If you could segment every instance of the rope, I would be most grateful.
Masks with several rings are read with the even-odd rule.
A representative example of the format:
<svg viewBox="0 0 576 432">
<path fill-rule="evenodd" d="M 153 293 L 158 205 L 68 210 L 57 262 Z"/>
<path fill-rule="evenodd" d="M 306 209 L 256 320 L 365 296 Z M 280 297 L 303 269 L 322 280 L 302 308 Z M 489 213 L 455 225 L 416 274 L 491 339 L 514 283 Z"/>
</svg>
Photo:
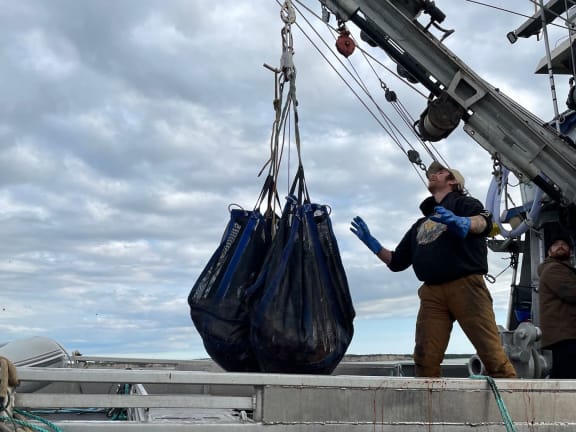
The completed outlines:
<svg viewBox="0 0 576 432">
<path fill-rule="evenodd" d="M 44 432 L 61 432 L 63 431 L 53 423 L 47 420 L 40 417 L 15 408 L 14 410 L 18 417 L 13 417 L 1 416 L 0 421 L 9 422 L 13 424 L 14 428 L 12 431 L 25 432 L 29 431 Z M 26 417 L 39 422 L 47 426 L 49 429 L 39 426 L 24 420 Z M 16 428 L 15 424 L 22 427 Z"/>
<path fill-rule="evenodd" d="M 299 8 L 295 6 L 296 10 L 311 30 L 337 61 L 342 69 L 347 73 L 358 87 L 359 91 L 357 91 L 320 48 L 298 22 L 294 23 L 303 34 L 358 100 L 388 135 L 392 141 L 408 158 L 412 162 L 409 154 L 416 150 L 414 146 L 382 108 L 373 96 L 349 58 L 347 66 L 328 44 Z M 425 98 L 426 96 L 404 80 L 398 75 L 356 44 L 357 49 L 361 52 L 366 62 L 380 82 L 381 86 L 386 92 L 386 99 L 391 105 L 408 130 L 433 160 L 443 159 L 434 147 L 428 146 L 415 131 L 412 126 L 415 121 L 410 121 L 410 115 L 398 100 L 395 94 L 390 91 L 378 74 L 371 61 L 377 63 L 393 75 L 399 78 L 401 82 L 408 85 L 415 91 Z M 423 168 L 419 165 L 420 171 L 416 166 L 412 165 L 423 184 L 427 186 L 427 181 L 422 173 Z M 321 19 L 299 0 L 293 0 L 317 19 Z M 329 24 L 326 19 L 322 19 L 331 34 L 335 31 Z M 407 151 L 404 144 L 413 150 Z M 366 100 L 362 97 L 362 92 L 365 96 Z M 393 95 L 392 99 L 388 98 Z M 434 153 L 438 153 L 435 157 Z"/>
<path fill-rule="evenodd" d="M 289 133 L 290 114 L 293 105 L 295 121 L 297 127 L 297 115 L 295 109 L 297 102 L 295 96 L 294 83 L 296 72 L 293 60 L 294 50 L 291 26 L 296 21 L 296 12 L 290 0 L 285 0 L 281 7 L 280 16 L 284 24 L 281 31 L 282 45 L 282 51 L 279 68 L 274 68 L 264 63 L 265 67 L 274 73 L 275 88 L 273 105 L 275 116 L 272 126 L 270 141 L 270 156 L 257 175 L 260 176 L 268 166 L 268 175 L 263 189 L 257 201 L 256 208 L 260 207 L 265 196 L 269 199 L 265 215 L 272 217 L 272 227 L 276 226 L 275 222 L 276 214 L 276 205 L 281 205 L 278 197 L 277 188 L 279 173 L 285 147 L 287 128 Z M 290 89 L 284 102 L 284 86 L 288 81 Z M 296 130 L 297 145 L 300 161 L 299 140 L 299 134 Z M 290 149 L 288 145 L 288 171 L 290 160 Z M 273 227 L 273 236 L 275 231 Z"/>
<path fill-rule="evenodd" d="M 61 432 L 61 430 L 54 424 L 40 417 L 23 411 L 16 408 L 13 409 L 14 415 L 7 409 L 10 404 L 11 407 L 9 387 L 15 387 L 19 385 L 19 381 L 16 368 L 12 362 L 5 357 L 0 356 L 0 399 L 6 402 L 0 408 L 0 412 L 4 412 L 9 415 L 4 415 L 0 416 L 0 431 L 13 432 L 27 432 L 31 431 L 44 432 Z M 44 424 L 50 428 L 50 430 L 44 428 L 33 424 L 25 420 L 26 417 Z M 9 428 L 8 424 L 12 425 Z"/>
<path fill-rule="evenodd" d="M 12 415 L 13 409 L 13 392 L 10 388 L 17 386 L 19 383 L 15 366 L 5 357 L 0 357 L 0 413 L 5 413 L 7 418 L 13 421 Z M 0 424 L 1 431 L 7 430 L 7 426 Z M 13 429 L 16 430 L 16 425 L 13 423 Z"/>
<path fill-rule="evenodd" d="M 531 16 L 520 13 L 507 9 L 476 0 L 465 0 L 465 1 L 490 8 L 492 8 L 500 11 L 530 19 L 533 17 Z M 562 25 L 554 23 L 548 23 L 551 25 L 562 28 L 568 29 L 569 23 L 563 18 L 558 14 L 552 11 L 548 8 L 546 8 L 547 13 L 554 15 L 558 18 L 561 18 L 567 25 Z M 535 0 L 528 0 L 536 6 L 540 6 Z M 573 0 L 569 0 L 569 4 L 575 4 Z"/>
<path fill-rule="evenodd" d="M 372 110 L 368 104 L 356 90 L 352 86 L 322 51 L 319 47 L 299 24 L 294 24 L 300 29 L 303 34 L 354 95 L 357 99 L 382 128 L 388 134 L 403 153 L 407 153 L 399 139 L 398 139 L 394 130 L 389 129 L 389 127 L 395 129 L 402 138 L 410 145 L 407 139 L 401 134 L 399 130 L 385 113 L 372 96 L 366 86 L 352 66 L 349 69 L 342 60 L 334 52 L 323 38 L 306 17 L 297 9 L 306 23 L 329 51 L 335 58 L 343 69 L 348 73 L 353 80 L 376 108 L 382 119 Z M 358 46 L 358 48 L 365 57 L 369 55 Z M 330 29 L 330 27 L 326 22 L 326 26 Z M 351 64 L 349 59 L 347 63 Z"/>
<path fill-rule="evenodd" d="M 5 357 L 0 357 L 0 398 L 6 398 L 8 391 L 8 387 L 14 387 L 18 386 L 19 382 L 16 369 L 14 365 Z"/>
<path fill-rule="evenodd" d="M 490 386 L 495 397 L 497 405 L 499 410 L 507 432 L 516 432 L 516 429 L 504 402 L 500 394 L 496 384 L 493 378 L 489 376 L 479 375 L 471 375 L 470 378 L 475 379 L 485 379 Z"/>
<path fill-rule="evenodd" d="M 275 98 L 273 103 L 275 114 L 270 141 L 270 156 L 258 174 L 261 175 L 266 167 L 270 167 L 268 175 L 272 178 L 275 192 L 285 147 L 288 140 L 288 159 L 287 163 L 288 173 L 290 169 L 290 134 L 293 127 L 295 135 L 294 139 L 298 157 L 299 166 L 302 165 L 298 120 L 296 90 L 295 82 L 297 73 L 293 59 L 294 53 L 292 27 L 296 20 L 296 11 L 291 0 L 285 0 L 281 7 L 281 18 L 284 24 L 281 31 L 282 43 L 282 51 L 279 68 L 274 68 L 265 64 L 264 66 L 275 73 Z M 285 87 L 288 83 L 288 89 L 285 96 Z"/>
<path fill-rule="evenodd" d="M 15 366 L 5 357 L 0 357 L 0 412 L 6 413 L 6 416 L 0 416 L 0 422 L 10 422 L 12 427 L 10 429 L 7 425 L 0 423 L 0 431 L 7 432 L 20 430 L 25 432 L 31 430 L 27 428 L 25 429 L 19 428 L 17 430 L 17 421 L 12 416 L 13 396 L 13 392 L 10 391 L 10 387 L 16 387 L 19 383 Z"/>
</svg>

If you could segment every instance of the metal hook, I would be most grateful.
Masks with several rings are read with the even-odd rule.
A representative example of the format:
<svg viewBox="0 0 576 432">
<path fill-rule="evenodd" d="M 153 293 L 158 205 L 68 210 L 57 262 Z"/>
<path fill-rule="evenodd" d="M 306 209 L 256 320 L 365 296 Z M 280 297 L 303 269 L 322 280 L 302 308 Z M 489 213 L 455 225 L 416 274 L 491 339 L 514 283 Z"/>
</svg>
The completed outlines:
<svg viewBox="0 0 576 432">
<path fill-rule="evenodd" d="M 295 10 L 290 0 L 286 0 L 283 5 L 281 9 L 280 15 L 283 22 L 290 25 L 290 24 L 294 24 L 296 20 L 296 15 Z"/>
</svg>

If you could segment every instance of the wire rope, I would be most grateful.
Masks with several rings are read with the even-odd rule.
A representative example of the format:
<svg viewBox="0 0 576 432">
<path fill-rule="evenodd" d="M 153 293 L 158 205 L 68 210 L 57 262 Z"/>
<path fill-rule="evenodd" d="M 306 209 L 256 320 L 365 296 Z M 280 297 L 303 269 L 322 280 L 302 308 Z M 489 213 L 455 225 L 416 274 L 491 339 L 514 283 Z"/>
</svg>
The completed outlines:
<svg viewBox="0 0 576 432">
<path fill-rule="evenodd" d="M 532 18 L 532 16 L 513 11 L 508 9 L 497 6 L 487 3 L 482 2 L 477 0 L 465 0 L 465 1 L 490 8 L 495 9 L 500 11 L 530 19 Z M 553 14 L 556 18 L 560 18 L 564 21 L 569 25 L 560 14 L 555 13 L 548 8 L 546 8 L 548 13 Z M 549 24 L 556 27 L 568 29 L 565 25 L 562 25 L 554 23 Z M 536 0 L 527 0 L 536 5 L 540 5 Z M 570 4 L 575 5 L 576 1 L 574 0 L 567 0 Z"/>
<path fill-rule="evenodd" d="M 298 23 L 294 23 L 302 33 L 328 64 L 358 100 L 388 135 L 400 150 L 408 157 L 408 153 L 402 144 L 403 140 L 409 148 L 415 149 L 411 143 L 377 102 L 370 92 L 367 85 L 363 82 L 354 66 L 350 62 L 350 67 L 346 66 L 343 62 L 310 22 L 300 9 L 295 7 L 297 11 L 316 36 L 336 59 L 341 66 L 375 107 L 376 112 L 370 107 L 368 102 L 364 100 L 357 90 L 349 83 L 343 75 L 330 60 L 308 33 Z M 425 144 L 412 128 L 412 124 L 407 121 L 407 111 L 403 106 L 399 107 L 392 103 L 393 107 L 399 116 L 406 124 L 411 133 L 419 140 L 421 145 L 425 148 L 428 154 L 432 155 L 430 149 L 427 149 Z M 366 60 L 370 65 L 374 73 L 378 76 L 372 64 L 371 65 L 365 57 L 375 58 L 359 47 L 358 48 L 364 55 Z M 417 168 L 413 166 L 424 184 L 427 183 Z M 328 25 L 327 25 L 333 37 L 336 30 Z M 310 12 L 316 19 L 321 19 L 317 14 Z M 422 92 L 415 90 L 421 96 L 427 98 Z M 302 6 L 308 11 L 310 11 L 307 6 Z M 300 5 L 302 5 L 301 1 L 295 0 Z M 391 71 L 386 66 L 386 70 Z M 399 78 L 397 74 L 394 75 Z"/>
</svg>

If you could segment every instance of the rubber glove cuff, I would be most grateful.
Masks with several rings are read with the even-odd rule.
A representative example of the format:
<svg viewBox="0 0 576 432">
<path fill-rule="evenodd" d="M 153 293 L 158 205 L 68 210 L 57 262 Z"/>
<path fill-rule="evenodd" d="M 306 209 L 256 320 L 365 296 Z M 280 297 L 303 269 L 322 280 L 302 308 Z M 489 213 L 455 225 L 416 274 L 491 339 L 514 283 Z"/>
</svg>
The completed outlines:
<svg viewBox="0 0 576 432">
<path fill-rule="evenodd" d="M 357 216 L 352 220 L 350 229 L 374 254 L 378 254 L 382 249 L 382 247 L 379 241 L 371 235 L 367 225 L 361 217 Z"/>
<path fill-rule="evenodd" d="M 471 224 L 471 219 L 467 217 L 456 216 L 453 212 L 441 206 L 436 206 L 434 210 L 436 214 L 430 217 L 430 219 L 437 222 L 442 223 L 446 225 L 448 230 L 456 235 L 461 238 L 465 238 L 469 232 Z"/>
<path fill-rule="evenodd" d="M 382 250 L 382 246 L 378 240 L 372 236 L 370 236 L 365 242 L 366 246 L 375 254 L 377 254 Z"/>
</svg>

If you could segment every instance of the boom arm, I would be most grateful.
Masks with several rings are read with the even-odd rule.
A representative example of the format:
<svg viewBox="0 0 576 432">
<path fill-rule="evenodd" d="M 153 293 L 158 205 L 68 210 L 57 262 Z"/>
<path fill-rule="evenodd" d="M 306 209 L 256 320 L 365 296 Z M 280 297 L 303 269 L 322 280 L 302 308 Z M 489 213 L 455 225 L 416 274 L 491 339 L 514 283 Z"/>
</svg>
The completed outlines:
<svg viewBox="0 0 576 432">
<path fill-rule="evenodd" d="M 516 174 L 521 181 L 532 181 L 552 197 L 565 204 L 576 204 L 576 152 L 563 137 L 537 117 L 482 79 L 412 16 L 414 5 L 427 3 L 421 0 L 318 0 L 342 21 L 351 21 L 375 42 L 390 54 L 394 60 L 412 73 L 427 75 L 418 80 L 435 95 L 445 93 L 464 110 L 465 130 L 474 140 Z"/>
</svg>

